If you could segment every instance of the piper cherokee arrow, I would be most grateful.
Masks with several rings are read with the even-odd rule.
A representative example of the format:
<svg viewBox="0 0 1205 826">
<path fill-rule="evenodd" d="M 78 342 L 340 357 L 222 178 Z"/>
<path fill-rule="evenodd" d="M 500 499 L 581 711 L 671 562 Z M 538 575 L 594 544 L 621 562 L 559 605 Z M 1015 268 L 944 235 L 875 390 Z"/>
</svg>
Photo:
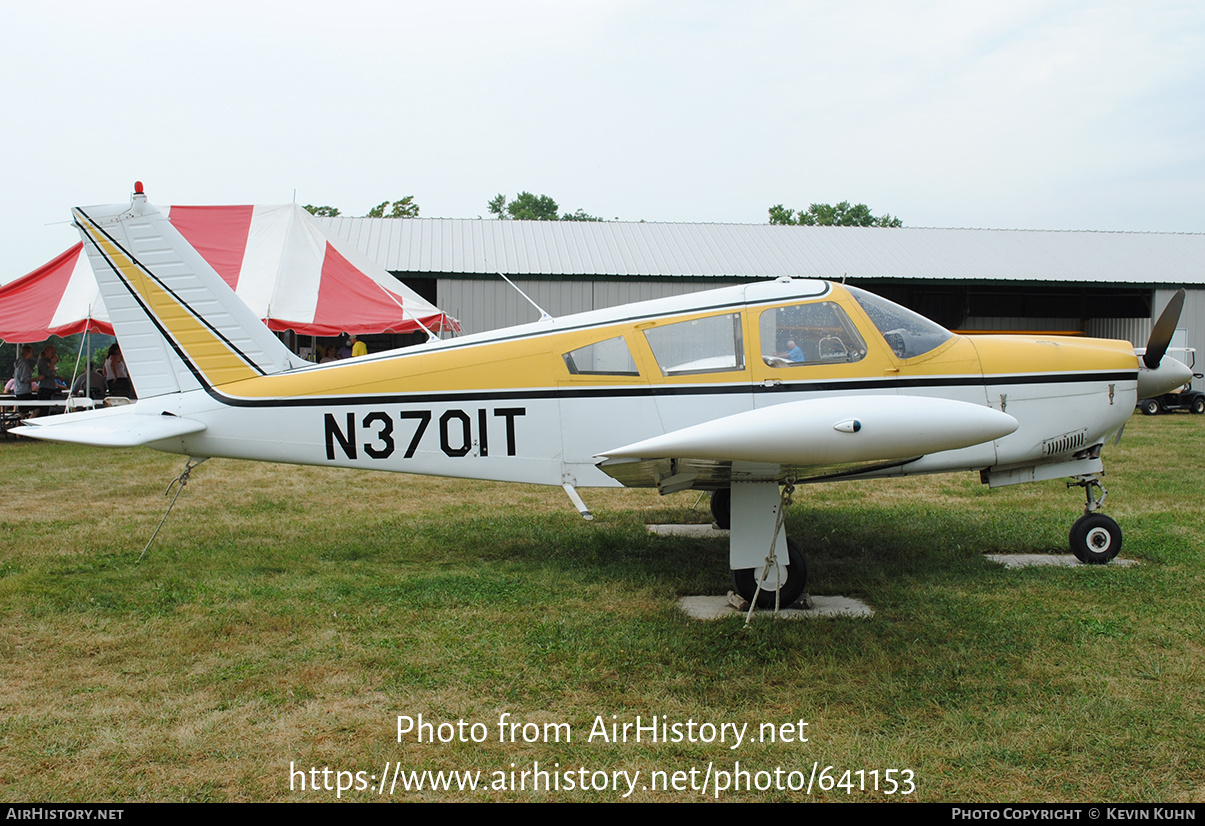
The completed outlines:
<svg viewBox="0 0 1205 826">
<path fill-rule="evenodd" d="M 1141 358 L 1125 341 L 999 335 L 964 337 L 864 290 L 820 280 L 784 278 L 599 310 L 322 365 L 308 363 L 287 350 L 138 190 L 130 203 L 72 210 L 141 399 L 133 405 L 34 419 L 13 432 L 36 438 L 111 447 L 140 445 L 197 459 L 217 457 L 557 485 L 589 516 L 576 489 L 594 486 L 656 487 L 662 494 L 689 489 L 709 491 L 716 521 L 730 530 L 729 555 L 737 592 L 761 606 L 790 605 L 804 592 L 807 576 L 805 558 L 783 529 L 785 492 L 802 483 L 975 470 L 990 487 L 1067 477 L 1085 490 L 1085 512 L 1070 531 L 1071 551 L 1084 562 L 1106 563 L 1119 551 L 1123 534 L 1103 512 L 1101 447 L 1130 417 L 1137 400 L 1169 391 L 1192 378 L 1188 367 L 1165 354 L 1183 302 L 1182 290 L 1163 313 Z"/>
</svg>

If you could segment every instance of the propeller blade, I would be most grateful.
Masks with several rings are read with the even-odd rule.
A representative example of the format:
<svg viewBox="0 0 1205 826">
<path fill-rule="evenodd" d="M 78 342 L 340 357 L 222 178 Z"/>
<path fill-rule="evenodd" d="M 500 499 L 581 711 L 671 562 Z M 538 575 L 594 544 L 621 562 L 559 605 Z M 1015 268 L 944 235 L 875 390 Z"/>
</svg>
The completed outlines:
<svg viewBox="0 0 1205 826">
<path fill-rule="evenodd" d="M 1169 345 L 1179 319 L 1185 298 L 1185 291 L 1182 287 L 1173 296 L 1154 325 L 1143 358 L 1144 364 L 1150 369 L 1157 369 Z"/>
</svg>

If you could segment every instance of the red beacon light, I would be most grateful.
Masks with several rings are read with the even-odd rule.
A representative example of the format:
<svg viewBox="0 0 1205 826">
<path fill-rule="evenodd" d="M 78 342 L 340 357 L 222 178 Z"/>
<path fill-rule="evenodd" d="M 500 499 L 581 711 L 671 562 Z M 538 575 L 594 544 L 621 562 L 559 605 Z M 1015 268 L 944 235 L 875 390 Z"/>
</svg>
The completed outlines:
<svg viewBox="0 0 1205 826">
<path fill-rule="evenodd" d="M 140 195 L 144 194 L 144 187 L 143 182 L 139 181 L 135 181 L 134 186 L 134 193 Z"/>
</svg>

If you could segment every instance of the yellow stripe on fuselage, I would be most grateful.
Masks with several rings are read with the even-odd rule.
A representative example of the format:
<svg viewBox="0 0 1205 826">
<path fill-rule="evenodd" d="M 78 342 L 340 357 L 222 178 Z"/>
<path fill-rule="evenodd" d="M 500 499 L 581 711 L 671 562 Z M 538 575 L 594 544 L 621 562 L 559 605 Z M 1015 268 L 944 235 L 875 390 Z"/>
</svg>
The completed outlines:
<svg viewBox="0 0 1205 826">
<path fill-rule="evenodd" d="M 333 364 L 319 368 L 258 378 L 221 389 L 243 398 L 336 397 L 355 395 L 385 395 L 546 388 L 569 382 L 603 386 L 647 385 L 649 369 L 640 357 L 631 322 L 496 341 L 428 350 L 417 348 L 388 357 L 360 362 Z M 570 375 L 562 354 L 591 343 L 626 334 L 642 376 Z M 748 374 L 739 371 L 696 377 L 702 381 L 727 382 L 743 380 Z"/>
<path fill-rule="evenodd" d="M 257 372 L 227 344 L 201 323 L 188 308 L 144 272 L 127 254 L 89 223 L 81 221 L 81 226 L 101 251 L 117 270 L 124 281 L 141 299 L 145 307 L 181 348 L 190 362 L 198 368 L 212 385 L 217 385 L 240 381 L 258 376 Z"/>
<path fill-rule="evenodd" d="M 736 306 L 668 315 L 662 318 L 613 322 L 576 329 L 536 329 L 513 338 L 400 352 L 396 355 L 240 381 L 221 388 L 232 396 L 253 399 L 412 395 L 538 389 L 572 386 L 623 387 L 757 383 L 772 380 L 795 382 L 872 379 L 897 380 L 917 376 L 965 376 L 976 382 L 983 375 L 1068 374 L 1069 381 L 1091 371 L 1137 370 L 1137 362 L 1129 343 L 1093 339 L 1059 340 L 1020 336 L 955 337 L 926 355 L 906 361 L 899 360 L 850 300 L 837 293 L 835 299 L 846 305 L 869 348 L 864 358 L 856 362 L 802 364 L 783 368 L 769 368 L 757 354 L 773 343 L 759 341 L 758 320 L 766 306 Z M 747 364 L 743 369 L 664 377 L 643 334 L 647 328 L 735 312 L 742 313 Z M 640 372 L 640 376 L 571 375 L 562 355 L 585 345 L 623 336 Z"/>
</svg>

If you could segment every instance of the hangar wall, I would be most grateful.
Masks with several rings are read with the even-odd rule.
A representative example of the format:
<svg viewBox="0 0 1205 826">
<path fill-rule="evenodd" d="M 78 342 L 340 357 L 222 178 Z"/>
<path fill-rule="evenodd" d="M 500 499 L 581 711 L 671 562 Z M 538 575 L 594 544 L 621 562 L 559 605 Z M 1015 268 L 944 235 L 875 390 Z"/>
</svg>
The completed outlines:
<svg viewBox="0 0 1205 826">
<path fill-rule="evenodd" d="M 1185 346 L 1196 349 L 1196 372 L 1205 372 L 1205 290 L 1189 287 L 1186 292 L 1185 304 L 1177 328 L 1177 332 L 1184 331 Z M 1155 304 L 1155 317 L 1161 312 L 1174 293 L 1174 289 L 1161 289 L 1156 291 Z M 1141 345 L 1145 345 L 1149 332 L 1140 339 Z M 1203 386 L 1199 382 L 1195 385 L 1199 390 Z M 1172 353 L 1179 358 L 1180 354 Z M 1177 343 L 1174 339 L 1173 346 Z"/>
<path fill-rule="evenodd" d="M 627 279 L 575 277 L 558 279 L 511 279 L 514 283 L 550 314 L 557 316 L 747 282 L 751 279 L 690 278 Z M 500 278 L 443 277 L 437 280 L 437 305 L 460 320 L 464 333 L 480 332 L 537 320 L 538 314 L 513 288 Z M 966 331 L 1069 332 L 1095 337 L 1129 340 L 1136 346 L 1143 346 L 1149 337 L 1153 322 L 1151 318 L 1082 318 L 1065 316 L 968 316 L 958 329 Z M 1186 331 L 1187 344 L 1202 353 L 1201 364 L 1205 366 L 1205 290 L 1189 290 L 1179 328 Z M 1157 315 L 1166 305 L 1174 291 L 1169 289 L 1155 290 L 1154 308 Z M 1013 289 L 1025 289 L 1024 284 L 1016 284 Z"/>
<path fill-rule="evenodd" d="M 420 282 L 433 288 L 424 297 L 463 320 L 466 331 L 484 331 L 532 320 L 537 313 L 494 273 L 506 272 L 552 314 L 557 315 L 778 276 L 842 277 L 911 308 L 952 329 L 1080 333 L 1145 343 L 1154 317 L 1170 295 L 1169 286 L 1184 284 L 1192 289 L 1181 324 L 1188 344 L 1205 352 L 1205 233 L 1151 233 L 913 228 L 797 227 L 758 225 L 605 222 L 507 221 L 472 219 L 376 219 L 339 217 L 319 221 L 413 287 Z"/>
<path fill-rule="evenodd" d="M 1046 332 L 1052 331 L 1065 332 L 1081 332 L 1083 324 L 1079 318 L 1057 317 L 1012 317 L 968 316 L 965 322 L 957 327 L 965 332 L 975 331 L 982 332 Z"/>
<path fill-rule="evenodd" d="M 711 279 L 704 281 L 680 278 L 652 280 L 627 279 L 622 281 L 579 278 L 571 279 L 528 279 L 512 278 L 512 282 L 554 317 L 627 303 L 695 292 L 742 282 Z M 438 280 L 438 307 L 460 320 L 464 334 L 480 332 L 538 320 L 538 313 L 509 285 L 498 276 L 491 279 L 442 278 Z"/>
<path fill-rule="evenodd" d="M 1205 353 L 1205 233 L 1149 233 L 911 228 L 787 227 L 765 225 L 350 218 L 340 217 L 319 220 L 411 286 L 430 287 L 419 294 L 462 320 L 466 332 L 479 332 L 534 320 L 538 313 L 495 273 L 506 272 L 548 312 L 559 315 L 779 276 L 843 278 L 913 309 L 951 329 L 987 331 L 1066 332 L 1125 339 L 1143 345 L 1174 284 L 1191 288 L 1181 324 L 1187 344 Z"/>
<path fill-rule="evenodd" d="M 1087 333 L 1092 336 L 1104 338 L 1127 339 L 1137 347 L 1145 346 L 1153 327 L 1154 320 L 1164 309 L 1175 293 L 1175 289 L 1157 289 L 1154 296 L 1152 317 L 1141 319 L 1094 319 L 1089 321 Z M 1200 373 L 1205 365 L 1205 290 L 1188 288 L 1184 305 L 1171 347 L 1187 347 L 1196 349 L 1196 371 Z M 1171 352 L 1174 357 L 1187 361 L 1183 353 Z"/>
</svg>

